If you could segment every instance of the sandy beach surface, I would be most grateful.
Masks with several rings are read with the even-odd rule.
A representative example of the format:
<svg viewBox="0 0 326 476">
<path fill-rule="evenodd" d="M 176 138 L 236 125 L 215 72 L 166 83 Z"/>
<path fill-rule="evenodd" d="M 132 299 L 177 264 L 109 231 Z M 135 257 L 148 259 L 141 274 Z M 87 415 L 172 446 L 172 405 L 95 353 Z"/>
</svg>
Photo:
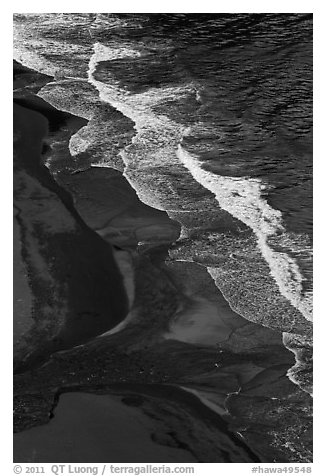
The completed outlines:
<svg viewBox="0 0 326 476">
<path fill-rule="evenodd" d="M 32 326 L 33 322 L 31 315 L 32 295 L 29 286 L 27 272 L 25 263 L 22 257 L 22 247 L 20 229 L 17 219 L 17 211 L 13 218 L 13 262 L 15 281 L 13 301 L 13 331 L 14 345 L 16 345 L 22 335 L 27 332 L 30 327 Z"/>
</svg>

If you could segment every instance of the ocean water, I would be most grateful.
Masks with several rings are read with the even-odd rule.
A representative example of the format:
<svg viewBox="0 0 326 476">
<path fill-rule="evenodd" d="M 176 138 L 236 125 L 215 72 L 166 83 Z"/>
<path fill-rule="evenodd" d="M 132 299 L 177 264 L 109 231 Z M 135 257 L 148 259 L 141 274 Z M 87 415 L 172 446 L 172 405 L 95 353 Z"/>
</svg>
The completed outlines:
<svg viewBox="0 0 326 476">
<path fill-rule="evenodd" d="M 312 315 L 312 14 L 31 14 L 15 16 L 15 57 L 25 65 L 54 76 L 55 80 L 40 91 L 38 95 L 61 109 L 93 119 L 71 139 L 70 145 L 75 167 L 88 150 L 94 150 L 100 134 L 102 151 L 112 146 L 112 124 L 118 124 L 111 110 L 117 111 L 128 123 L 124 136 L 113 154 L 93 158 L 93 164 L 121 168 L 143 203 L 165 211 L 183 225 L 179 241 L 170 251 L 171 259 L 196 261 L 206 266 L 233 309 L 248 319 L 297 335 L 306 335 Z M 112 108 L 101 114 L 101 130 L 94 123 L 94 103 L 97 99 Z M 76 106 L 79 93 L 83 100 Z"/>
</svg>

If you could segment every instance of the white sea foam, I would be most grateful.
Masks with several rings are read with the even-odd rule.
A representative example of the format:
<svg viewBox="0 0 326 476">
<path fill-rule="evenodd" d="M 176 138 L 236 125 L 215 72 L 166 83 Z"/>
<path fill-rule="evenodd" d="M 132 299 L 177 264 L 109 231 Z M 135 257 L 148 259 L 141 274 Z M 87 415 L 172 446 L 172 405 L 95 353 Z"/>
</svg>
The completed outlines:
<svg viewBox="0 0 326 476">
<path fill-rule="evenodd" d="M 287 373 L 287 377 L 296 385 L 300 386 L 300 388 L 308 393 L 313 397 L 313 391 L 311 383 L 306 381 L 297 376 L 297 372 L 305 368 L 306 363 L 304 358 L 302 358 L 302 346 L 312 350 L 312 338 L 306 338 L 300 335 L 296 335 L 295 337 L 297 341 L 297 346 L 290 342 L 294 339 L 294 335 L 289 333 L 283 332 L 283 343 L 286 348 L 294 354 L 295 358 L 295 365 L 288 369 Z"/>
<path fill-rule="evenodd" d="M 98 63 L 122 57 L 126 58 L 130 57 L 141 56 L 139 51 L 124 48 L 121 52 L 120 48 L 115 49 L 96 43 L 94 46 L 94 53 L 90 59 L 88 74 L 89 82 L 95 86 L 99 91 L 100 99 L 110 104 L 135 122 L 135 127 L 140 136 L 132 139 L 138 141 L 146 141 L 145 133 L 156 131 L 160 133 L 162 143 L 170 143 L 176 140 L 181 140 L 183 132 L 185 128 L 169 120 L 166 116 L 153 113 L 151 107 L 163 100 L 173 99 L 185 92 L 193 91 L 193 87 L 188 85 L 177 87 L 153 88 L 145 92 L 131 95 L 120 89 L 114 85 L 104 83 L 95 79 L 94 74 L 96 70 Z"/>
<path fill-rule="evenodd" d="M 120 57 L 125 58 L 139 56 L 140 52 L 130 49 L 111 48 L 96 42 L 94 46 L 94 53 L 90 59 L 88 74 L 89 82 L 97 88 L 101 100 L 108 103 L 134 121 L 137 134 L 131 139 L 136 151 L 155 147 L 155 154 L 140 154 L 140 159 L 144 167 L 146 161 L 154 160 L 158 163 L 168 163 L 172 160 L 178 161 L 174 151 L 182 138 L 185 127 L 170 121 L 166 116 L 156 114 L 150 109 L 162 100 L 172 99 L 190 90 L 189 86 L 167 88 L 153 88 L 142 93 L 131 95 L 113 84 L 107 84 L 95 79 L 94 74 L 99 62 L 106 61 Z M 150 206 L 164 210 L 157 197 L 144 188 L 142 189 L 134 183 L 127 170 L 129 165 L 134 165 L 130 162 L 138 160 L 135 154 L 126 153 L 122 151 L 120 154 L 126 166 L 123 174 L 135 190 L 141 201 Z"/>
<path fill-rule="evenodd" d="M 303 314 L 306 319 L 311 320 L 312 308 L 311 295 L 302 296 L 302 285 L 303 279 L 296 261 L 286 253 L 273 250 L 268 243 L 268 237 L 277 237 L 281 245 L 285 230 L 283 225 L 281 212 L 272 208 L 262 196 L 264 185 L 259 179 L 238 177 L 219 176 L 204 170 L 201 165 L 199 160 L 179 145 L 177 154 L 180 160 L 188 169 L 196 180 L 213 193 L 218 201 L 220 206 L 252 229 L 256 236 L 259 248 L 270 269 L 271 274 L 278 285 L 281 293 Z"/>
<path fill-rule="evenodd" d="M 80 129 L 74 134 L 71 137 L 69 141 L 69 150 L 72 157 L 74 157 L 86 151 L 90 144 L 90 142 L 89 138 L 85 138 L 85 130 L 86 132 L 88 126 L 85 126 Z"/>
</svg>

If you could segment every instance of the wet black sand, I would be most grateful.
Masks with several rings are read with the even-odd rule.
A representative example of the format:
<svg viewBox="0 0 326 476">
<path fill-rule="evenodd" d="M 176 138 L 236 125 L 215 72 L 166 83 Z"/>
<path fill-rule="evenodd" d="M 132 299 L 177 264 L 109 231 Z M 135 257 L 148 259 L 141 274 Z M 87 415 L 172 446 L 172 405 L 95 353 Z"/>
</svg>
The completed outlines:
<svg viewBox="0 0 326 476">
<path fill-rule="evenodd" d="M 114 259 L 112 247 L 101 239 L 96 233 L 87 227 L 74 208 L 71 196 L 54 181 L 48 170 L 41 162 L 40 156 L 42 144 L 42 138 L 47 132 L 46 120 L 39 114 L 15 104 L 15 128 L 20 137 L 15 147 L 15 169 L 17 173 L 17 187 L 15 193 L 15 202 L 18 209 L 23 206 L 17 219 L 23 230 L 24 241 L 23 247 L 27 263 L 30 284 L 34 295 L 33 311 L 36 327 L 30 337 L 34 341 L 38 332 L 44 332 L 42 320 L 50 321 L 49 326 L 56 327 L 55 316 L 45 316 L 47 306 L 54 306 L 50 313 L 57 307 L 65 306 L 63 327 L 53 335 L 45 331 L 43 350 L 46 354 L 84 342 L 117 324 L 127 314 L 128 306 L 121 276 Z M 39 246 L 40 256 L 51 277 L 48 283 L 45 277 L 35 273 L 36 259 L 33 255 L 35 246 Z M 47 193 L 58 206 L 58 217 L 50 204 L 47 210 Z M 28 359 L 39 363 L 40 356 L 38 351 L 33 357 L 33 350 Z M 25 366 L 25 362 L 17 362 L 17 368 L 21 371 Z M 26 190 L 30 200 L 26 200 Z"/>
</svg>

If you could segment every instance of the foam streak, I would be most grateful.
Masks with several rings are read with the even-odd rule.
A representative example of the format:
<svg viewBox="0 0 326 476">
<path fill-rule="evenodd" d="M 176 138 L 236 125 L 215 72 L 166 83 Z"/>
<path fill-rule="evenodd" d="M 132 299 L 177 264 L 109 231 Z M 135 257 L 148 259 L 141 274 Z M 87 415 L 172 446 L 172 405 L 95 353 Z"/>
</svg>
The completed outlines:
<svg viewBox="0 0 326 476">
<path fill-rule="evenodd" d="M 296 261 L 287 254 L 273 249 L 268 245 L 268 238 L 277 236 L 280 245 L 285 232 L 282 222 L 281 212 L 273 209 L 268 204 L 262 197 L 263 184 L 260 180 L 251 178 L 219 176 L 206 171 L 201 167 L 198 159 L 186 151 L 180 144 L 177 153 L 180 160 L 198 182 L 213 193 L 218 201 L 220 206 L 252 229 L 256 236 L 258 246 L 264 258 L 270 267 L 270 271 L 280 290 L 281 294 L 289 300 L 304 316 L 307 320 L 311 320 L 311 307 L 310 296 L 302 296 L 302 283 L 303 279 Z"/>
</svg>

